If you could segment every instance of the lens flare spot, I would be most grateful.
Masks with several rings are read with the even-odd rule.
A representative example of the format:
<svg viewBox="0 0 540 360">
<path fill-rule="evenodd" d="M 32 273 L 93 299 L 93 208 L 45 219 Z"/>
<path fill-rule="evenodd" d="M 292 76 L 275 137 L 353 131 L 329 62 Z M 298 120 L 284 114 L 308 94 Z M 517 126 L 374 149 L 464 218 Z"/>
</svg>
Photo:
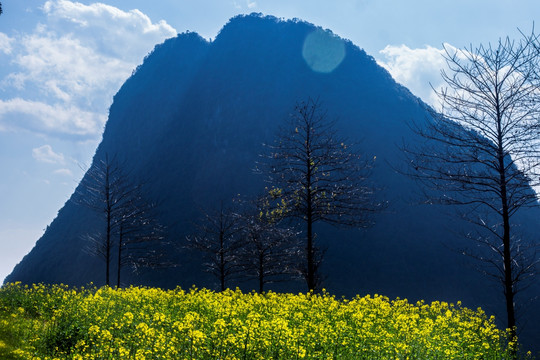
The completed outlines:
<svg viewBox="0 0 540 360">
<path fill-rule="evenodd" d="M 304 42 L 302 52 L 303 57 L 306 63 L 313 71 L 323 73 L 329 73 L 335 70 L 343 60 L 346 54 L 344 41 L 329 31 L 325 31 L 321 29 L 318 29 L 308 34 Z"/>
</svg>

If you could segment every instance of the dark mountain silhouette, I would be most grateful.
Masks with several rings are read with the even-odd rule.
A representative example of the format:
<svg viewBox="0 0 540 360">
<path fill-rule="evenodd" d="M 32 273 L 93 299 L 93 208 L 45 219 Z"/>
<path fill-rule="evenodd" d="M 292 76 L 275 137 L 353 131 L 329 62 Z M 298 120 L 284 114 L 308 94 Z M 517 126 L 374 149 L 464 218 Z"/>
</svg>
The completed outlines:
<svg viewBox="0 0 540 360">
<path fill-rule="evenodd" d="M 255 15 L 234 17 L 211 43 L 194 33 L 185 33 L 159 44 L 125 83 L 114 98 L 103 137 L 94 157 L 94 162 L 112 153 L 123 160 L 133 177 L 146 183 L 149 197 L 160 200 L 161 220 L 168 228 L 168 239 L 178 245 L 168 253 L 180 265 L 175 268 L 130 276 L 130 283 L 166 287 L 215 286 L 214 281 L 203 272 L 196 255 L 180 250 L 186 234 L 190 233 L 201 208 L 215 208 L 239 194 L 247 196 L 259 193 L 265 184 L 263 178 L 253 172 L 259 154 L 265 151 L 262 143 L 270 143 L 297 101 L 318 97 L 331 118 L 337 118 L 337 127 L 369 157 L 377 157 L 372 181 L 382 190 L 378 196 L 390 202 L 389 210 L 375 216 L 376 226 L 364 231 L 344 230 L 321 226 L 315 228 L 319 240 L 328 248 L 322 272 L 326 275 L 325 288 L 336 295 L 379 294 L 416 300 L 462 301 L 468 307 L 481 307 L 505 320 L 503 291 L 496 283 L 478 273 L 467 259 L 454 250 L 471 245 L 459 235 L 470 226 L 453 216 L 451 208 L 420 204 L 420 188 L 416 183 L 394 170 L 403 159 L 398 146 L 403 141 L 418 141 L 407 124 L 411 121 L 422 122 L 428 115 L 425 104 L 400 85 L 366 53 L 351 43 L 312 25 L 298 20 L 286 21 Z M 103 266 L 99 259 L 88 255 L 83 235 L 92 232 L 99 223 L 95 213 L 76 203 L 76 192 L 62 209 L 31 252 L 17 265 L 6 281 L 61 283 L 75 285 L 104 284 Z M 530 323 L 524 325 L 523 341 L 529 344 L 540 343 L 540 310 L 536 303 L 521 312 Z M 533 209 L 522 216 L 527 229 L 534 234 L 539 213 Z M 277 290 L 304 291 L 304 282 L 280 284 Z M 306 38 L 314 33 L 317 47 L 310 49 Z M 527 299 L 540 292 L 534 287 L 520 299 Z"/>
</svg>

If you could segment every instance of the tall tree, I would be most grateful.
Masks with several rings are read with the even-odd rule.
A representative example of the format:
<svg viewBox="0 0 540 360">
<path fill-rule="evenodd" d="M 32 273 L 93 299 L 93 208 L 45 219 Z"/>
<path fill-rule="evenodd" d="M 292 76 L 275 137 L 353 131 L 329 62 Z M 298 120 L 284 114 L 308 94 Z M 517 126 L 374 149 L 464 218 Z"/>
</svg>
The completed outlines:
<svg viewBox="0 0 540 360">
<path fill-rule="evenodd" d="M 148 257 L 125 252 L 127 244 L 141 243 L 159 239 L 152 235 L 160 228 L 155 219 L 150 215 L 151 203 L 145 201 L 142 195 L 142 184 L 133 182 L 125 170 L 125 166 L 117 161 L 116 157 L 110 159 L 107 153 L 105 158 L 94 163 L 87 173 L 78 189 L 77 203 L 88 207 L 97 212 L 104 223 L 104 232 L 96 230 L 86 236 L 90 241 L 90 252 L 102 258 L 105 263 L 105 285 L 111 285 L 111 268 L 114 252 L 118 251 L 117 276 L 118 286 L 121 269 L 129 259 L 132 266 L 141 266 Z"/>
<path fill-rule="evenodd" d="M 474 239 L 491 250 L 492 256 L 480 254 L 473 255 L 485 262 L 495 271 L 485 270 L 502 283 L 506 302 L 507 326 L 516 337 L 515 295 L 519 290 L 519 284 L 534 273 L 538 260 L 516 236 L 512 226 L 517 212 L 524 207 L 537 205 L 537 193 L 530 188 L 540 185 L 539 177 L 540 135 L 539 131 L 540 105 L 539 51 L 533 46 L 539 42 L 534 32 L 518 41 L 502 38 L 494 45 L 465 48 L 461 50 L 445 47 L 449 72 L 443 71 L 442 76 L 448 87 L 438 92 L 442 107 L 441 113 L 433 112 L 426 125 L 418 126 L 414 129 L 427 140 L 423 146 L 404 148 L 411 166 L 409 174 L 436 192 L 430 192 L 429 198 L 442 204 L 467 205 L 464 214 L 467 220 L 479 226 L 480 233 L 474 235 Z"/>
<path fill-rule="evenodd" d="M 256 200 L 244 202 L 241 210 L 238 214 L 239 220 L 240 236 L 243 240 L 242 246 L 238 248 L 238 261 L 243 275 L 258 282 L 259 292 L 262 293 L 266 284 L 281 281 L 285 281 L 297 275 L 299 271 L 298 265 L 301 253 L 301 247 L 297 240 L 297 233 L 292 227 L 284 226 L 279 219 L 272 216 L 268 209 L 268 204 L 263 197 Z"/>
<path fill-rule="evenodd" d="M 240 271 L 238 260 L 238 249 L 242 246 L 238 234 L 240 230 L 238 225 L 239 219 L 235 211 L 229 208 L 225 208 L 221 202 L 219 211 L 209 212 L 204 212 L 203 217 L 198 224 L 195 225 L 196 229 L 194 234 L 186 237 L 187 244 L 185 248 L 198 251 L 202 253 L 205 259 L 204 267 L 206 271 L 210 273 L 218 279 L 219 283 L 220 291 L 227 289 L 227 285 L 231 279 L 238 275 Z"/>
<path fill-rule="evenodd" d="M 304 274 L 309 290 L 318 290 L 321 282 L 317 259 L 318 249 L 315 240 L 313 225 L 318 222 L 323 222 L 338 226 L 365 227 L 372 225 L 371 214 L 383 206 L 374 201 L 372 187 L 368 186 L 368 180 L 373 163 L 373 159 L 365 159 L 354 151 L 352 146 L 338 135 L 333 122 L 327 119 L 327 113 L 321 109 L 320 101 L 310 99 L 297 103 L 286 127 L 281 129 L 274 144 L 268 146 L 267 160 L 262 170 L 267 172 L 271 188 L 269 192 L 276 206 L 274 212 L 285 217 L 296 218 L 304 224 L 306 233 L 306 260 Z"/>
</svg>

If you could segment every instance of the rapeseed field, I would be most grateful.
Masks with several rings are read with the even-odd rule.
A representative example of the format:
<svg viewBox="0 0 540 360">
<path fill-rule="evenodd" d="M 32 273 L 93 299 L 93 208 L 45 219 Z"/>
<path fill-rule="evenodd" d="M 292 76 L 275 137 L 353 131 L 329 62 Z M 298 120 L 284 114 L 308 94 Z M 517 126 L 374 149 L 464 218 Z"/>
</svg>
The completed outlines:
<svg viewBox="0 0 540 360">
<path fill-rule="evenodd" d="M 239 290 L 216 292 L 204 289 L 176 290 L 135 287 L 116 289 L 106 287 L 73 289 L 60 285 L 56 286 L 8 284 L 0 288 L 0 358 L 44 360 L 61 359 L 132 359 L 136 360 L 169 359 L 510 359 L 510 353 L 506 333 L 495 326 L 494 317 L 488 317 L 481 309 L 473 310 L 461 306 L 440 302 L 412 304 L 403 299 L 390 300 L 382 295 L 358 297 L 351 299 L 337 299 L 327 293 L 313 294 L 244 293 Z"/>
</svg>

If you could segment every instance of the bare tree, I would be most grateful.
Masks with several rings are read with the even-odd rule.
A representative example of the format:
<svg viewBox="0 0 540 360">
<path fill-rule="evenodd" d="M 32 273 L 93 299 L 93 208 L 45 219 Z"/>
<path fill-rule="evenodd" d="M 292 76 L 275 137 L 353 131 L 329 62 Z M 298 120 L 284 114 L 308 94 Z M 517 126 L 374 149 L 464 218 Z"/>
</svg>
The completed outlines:
<svg viewBox="0 0 540 360">
<path fill-rule="evenodd" d="M 199 223 L 195 225 L 196 229 L 195 234 L 186 237 L 187 243 L 186 248 L 202 252 L 205 259 L 205 270 L 210 273 L 218 279 L 220 286 L 220 290 L 223 291 L 227 288 L 227 283 L 238 274 L 241 270 L 238 263 L 238 250 L 242 245 L 238 236 L 240 229 L 238 226 L 239 218 L 233 210 L 228 208 L 224 208 L 222 201 L 218 212 L 204 212 L 203 218 Z"/>
<path fill-rule="evenodd" d="M 302 252 L 297 239 L 298 233 L 293 228 L 282 225 L 281 220 L 273 217 L 268 210 L 268 204 L 263 197 L 256 200 L 244 202 L 239 217 L 240 236 L 243 240 L 242 246 L 238 250 L 238 261 L 244 275 L 249 279 L 257 280 L 259 287 L 259 292 L 262 293 L 266 284 L 290 279 L 299 273 L 298 266 Z"/>
<path fill-rule="evenodd" d="M 515 215 L 522 208 L 537 205 L 537 193 L 531 188 L 540 185 L 539 170 L 540 140 L 539 127 L 540 105 L 539 52 L 534 46 L 539 40 L 533 32 L 516 42 L 506 38 L 493 45 L 466 48 L 461 50 L 445 47 L 445 57 L 450 72 L 441 72 L 448 88 L 438 91 L 443 110 L 439 113 L 432 111 L 432 117 L 424 124 L 416 126 L 414 130 L 426 140 L 423 145 L 416 147 L 404 147 L 410 166 L 408 174 L 424 183 L 430 191 L 428 196 L 431 201 L 453 205 L 465 205 L 463 214 L 467 220 L 478 226 L 479 232 L 468 236 L 491 251 L 491 256 L 465 251 L 487 264 L 483 271 L 493 276 L 502 284 L 506 301 L 507 326 L 511 331 L 512 337 L 516 337 L 515 296 L 524 280 L 534 274 L 538 261 L 534 251 L 526 252 L 532 241 L 522 241 L 514 231 Z"/>
<path fill-rule="evenodd" d="M 104 233 L 97 230 L 86 236 L 90 243 L 89 249 L 92 254 L 101 257 L 105 263 L 105 282 L 107 286 L 111 284 L 110 276 L 114 250 L 117 251 L 117 283 L 120 287 L 120 271 L 128 263 L 135 268 L 142 266 L 155 266 L 155 256 L 151 254 L 154 250 L 147 247 L 135 249 L 135 244 L 148 246 L 150 242 L 163 239 L 157 233 L 162 229 L 150 212 L 155 207 L 142 197 L 142 184 L 133 182 L 125 170 L 125 166 L 119 163 L 114 156 L 111 160 L 107 153 L 103 159 L 94 163 L 87 173 L 78 189 L 77 203 L 86 206 L 99 213 L 104 222 Z M 143 255 L 144 251 L 148 252 Z"/>
<path fill-rule="evenodd" d="M 2 6 L 1 2 L 0 5 L 0 15 L 3 13 Z"/>
<path fill-rule="evenodd" d="M 269 146 L 262 168 L 268 175 L 268 181 L 272 186 L 269 192 L 276 206 L 273 212 L 284 217 L 293 217 L 304 223 L 306 231 L 306 267 L 304 276 L 309 290 L 318 290 L 320 283 L 317 258 L 318 248 L 314 242 L 313 224 L 323 222 L 338 226 L 345 226 L 362 228 L 372 225 L 371 214 L 383 206 L 374 202 L 373 195 L 374 189 L 367 185 L 373 162 L 373 159 L 363 159 L 346 140 L 339 137 L 334 127 L 334 122 L 328 120 L 326 111 L 322 111 L 320 101 L 311 99 L 297 103 L 286 128 L 281 129 L 274 144 Z"/>
</svg>

